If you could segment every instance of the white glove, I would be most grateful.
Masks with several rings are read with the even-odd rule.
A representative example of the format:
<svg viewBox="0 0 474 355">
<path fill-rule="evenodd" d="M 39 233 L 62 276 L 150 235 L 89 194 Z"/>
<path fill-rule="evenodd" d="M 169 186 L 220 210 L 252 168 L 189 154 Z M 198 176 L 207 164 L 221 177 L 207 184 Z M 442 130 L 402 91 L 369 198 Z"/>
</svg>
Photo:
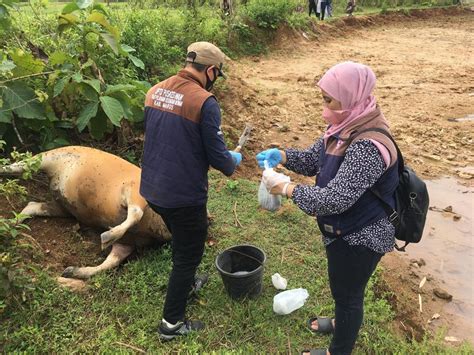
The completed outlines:
<svg viewBox="0 0 474 355">
<path fill-rule="evenodd" d="M 271 192 L 272 188 L 273 188 L 278 185 L 283 184 L 289 184 L 291 180 L 290 177 L 285 175 L 281 173 L 276 172 L 272 169 L 265 169 L 263 172 L 262 177 L 262 181 L 265 185 L 267 189 L 267 191 Z M 286 189 L 285 187 L 282 191 L 286 193 Z"/>
</svg>

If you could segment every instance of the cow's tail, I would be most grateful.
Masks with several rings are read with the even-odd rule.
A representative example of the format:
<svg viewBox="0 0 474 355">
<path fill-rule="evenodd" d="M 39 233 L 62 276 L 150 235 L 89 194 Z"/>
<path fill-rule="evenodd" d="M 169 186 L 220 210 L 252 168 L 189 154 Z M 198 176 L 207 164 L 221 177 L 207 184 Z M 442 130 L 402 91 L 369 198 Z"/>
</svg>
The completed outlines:
<svg viewBox="0 0 474 355">
<path fill-rule="evenodd" d="M 10 165 L 0 167 L 0 175 L 4 176 L 15 175 L 19 175 L 23 173 L 24 171 L 25 164 L 22 164 L 20 161 L 19 163 L 15 163 Z"/>
<path fill-rule="evenodd" d="M 22 174 L 24 172 L 28 165 L 25 161 L 19 161 L 21 162 L 16 162 L 12 164 L 3 166 L 0 166 L 0 176 L 18 176 Z M 39 157 L 41 160 L 41 162 L 39 170 L 43 170 L 44 166 L 44 162 L 42 158 L 42 155 L 38 155 L 33 158 Z"/>
</svg>

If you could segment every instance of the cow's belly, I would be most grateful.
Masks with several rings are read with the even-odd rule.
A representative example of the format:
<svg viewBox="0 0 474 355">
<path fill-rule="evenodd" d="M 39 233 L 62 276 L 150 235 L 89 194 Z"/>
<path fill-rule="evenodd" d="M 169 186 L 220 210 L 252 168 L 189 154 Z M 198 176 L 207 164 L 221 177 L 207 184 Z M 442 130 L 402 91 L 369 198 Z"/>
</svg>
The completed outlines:
<svg viewBox="0 0 474 355">
<path fill-rule="evenodd" d="M 118 225 L 126 219 L 127 213 L 127 207 L 122 194 L 122 186 L 115 184 L 111 184 L 109 180 L 101 179 L 99 175 L 95 176 L 79 174 L 71 174 L 68 176 L 59 177 L 58 181 L 52 189 L 54 198 L 75 217 L 79 221 L 87 225 L 95 227 L 107 228 Z"/>
</svg>

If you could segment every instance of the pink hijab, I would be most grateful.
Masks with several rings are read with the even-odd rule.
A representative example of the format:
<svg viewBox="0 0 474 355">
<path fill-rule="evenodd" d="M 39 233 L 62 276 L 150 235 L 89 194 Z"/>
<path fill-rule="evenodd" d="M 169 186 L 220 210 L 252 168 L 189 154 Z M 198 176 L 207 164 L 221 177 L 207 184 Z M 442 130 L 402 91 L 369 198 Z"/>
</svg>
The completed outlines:
<svg viewBox="0 0 474 355">
<path fill-rule="evenodd" d="M 342 109 L 350 114 L 340 123 L 331 125 L 325 132 L 323 137 L 325 141 L 331 136 L 338 134 L 345 128 L 372 111 L 376 108 L 376 100 L 372 93 L 375 87 L 376 81 L 376 77 L 374 73 L 368 66 L 358 63 L 347 61 L 338 64 L 330 68 L 323 76 L 317 85 L 332 97 L 341 102 Z M 386 165 L 389 166 L 390 158 L 389 152 L 381 143 L 371 140 L 377 147 L 381 153 Z"/>
</svg>

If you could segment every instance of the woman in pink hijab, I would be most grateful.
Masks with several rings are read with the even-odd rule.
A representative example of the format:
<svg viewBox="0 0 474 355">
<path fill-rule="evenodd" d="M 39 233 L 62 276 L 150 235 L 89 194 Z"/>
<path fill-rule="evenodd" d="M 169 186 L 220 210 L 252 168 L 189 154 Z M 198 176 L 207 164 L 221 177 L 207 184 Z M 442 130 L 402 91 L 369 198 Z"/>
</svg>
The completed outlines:
<svg viewBox="0 0 474 355">
<path fill-rule="evenodd" d="M 343 62 L 332 67 L 322 77 L 318 84 L 322 101 L 322 117 L 328 124 L 327 131 L 306 150 L 289 149 L 283 150 L 269 149 L 257 154 L 257 161 L 262 168 L 265 161 L 272 168 L 282 163 L 287 169 L 303 175 L 316 177 L 314 186 L 291 183 L 289 177 L 268 168 L 264 172 L 264 182 L 270 193 L 290 197 L 301 210 L 316 218 L 326 250 L 328 261 L 328 273 L 331 292 L 335 303 L 335 316 L 330 318 L 314 317 L 308 320 L 308 326 L 314 333 L 326 333 L 334 335 L 328 349 L 314 349 L 307 352 L 313 354 L 351 354 L 363 319 L 364 292 L 369 279 L 383 255 L 393 250 L 395 229 L 385 212 L 382 204 L 373 191 L 379 192 L 384 201 L 395 207 L 394 192 L 398 184 L 398 166 L 396 150 L 391 140 L 383 132 L 390 133 L 388 124 L 373 96 L 376 80 L 375 74 L 367 65 L 351 62 Z"/>
</svg>

